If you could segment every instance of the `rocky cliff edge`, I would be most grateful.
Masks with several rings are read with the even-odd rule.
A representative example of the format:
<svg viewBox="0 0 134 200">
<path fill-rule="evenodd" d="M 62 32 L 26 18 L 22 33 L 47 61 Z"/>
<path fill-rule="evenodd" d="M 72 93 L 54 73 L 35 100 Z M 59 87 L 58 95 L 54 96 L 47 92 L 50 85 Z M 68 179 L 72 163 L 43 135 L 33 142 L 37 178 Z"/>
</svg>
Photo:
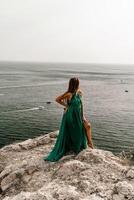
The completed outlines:
<svg viewBox="0 0 134 200">
<path fill-rule="evenodd" d="M 134 166 L 129 166 L 125 161 L 111 153 L 111 152 L 98 149 L 93 149 L 88 148 L 82 151 L 77 155 L 73 154 L 69 154 L 65 156 L 57 162 L 52 162 L 44 161 L 43 157 L 49 153 L 53 146 L 59 131 L 56 131 L 33 139 L 29 139 L 23 142 L 9 145 L 0 149 L 0 199 L 5 200 L 127 200 L 134 200 Z"/>
</svg>

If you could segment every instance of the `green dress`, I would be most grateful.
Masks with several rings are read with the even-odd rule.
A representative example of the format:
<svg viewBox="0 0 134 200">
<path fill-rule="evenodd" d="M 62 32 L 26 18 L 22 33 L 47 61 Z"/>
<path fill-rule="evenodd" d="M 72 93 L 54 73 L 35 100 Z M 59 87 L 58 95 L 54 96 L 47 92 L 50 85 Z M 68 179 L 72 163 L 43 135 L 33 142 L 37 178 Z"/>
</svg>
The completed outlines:
<svg viewBox="0 0 134 200">
<path fill-rule="evenodd" d="M 75 92 L 72 97 L 68 104 L 67 110 L 63 113 L 62 121 L 61 122 L 58 136 L 55 144 L 52 150 L 48 155 L 48 156 L 43 158 L 44 160 L 51 161 L 58 161 L 62 156 L 67 155 L 68 152 L 72 151 L 77 154 L 82 150 L 86 148 L 87 148 L 87 143 L 86 130 L 83 123 L 83 111 L 82 98 L 80 94 Z"/>
</svg>

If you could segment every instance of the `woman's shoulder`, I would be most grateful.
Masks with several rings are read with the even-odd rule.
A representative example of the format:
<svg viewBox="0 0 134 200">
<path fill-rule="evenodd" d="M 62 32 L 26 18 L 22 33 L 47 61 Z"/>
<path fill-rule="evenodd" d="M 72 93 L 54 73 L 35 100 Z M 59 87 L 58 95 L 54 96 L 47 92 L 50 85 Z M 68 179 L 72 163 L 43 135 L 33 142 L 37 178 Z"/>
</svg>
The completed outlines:
<svg viewBox="0 0 134 200">
<path fill-rule="evenodd" d="M 83 94 L 83 93 L 81 89 L 78 89 L 77 91 L 77 95 L 78 93 L 81 97 Z"/>
<path fill-rule="evenodd" d="M 79 94 L 81 97 L 83 94 L 83 93 L 81 89 L 78 89 L 77 92 L 73 93 L 69 92 L 68 91 L 63 94 L 63 96 L 69 99 L 75 94 Z"/>
</svg>

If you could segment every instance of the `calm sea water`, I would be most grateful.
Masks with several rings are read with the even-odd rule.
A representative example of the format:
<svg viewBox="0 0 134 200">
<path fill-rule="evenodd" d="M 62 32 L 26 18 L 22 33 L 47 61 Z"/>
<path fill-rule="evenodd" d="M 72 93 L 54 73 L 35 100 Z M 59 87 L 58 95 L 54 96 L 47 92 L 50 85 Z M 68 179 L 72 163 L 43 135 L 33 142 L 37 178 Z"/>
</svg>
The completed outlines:
<svg viewBox="0 0 134 200">
<path fill-rule="evenodd" d="M 83 100 L 85 116 L 89 119 L 92 125 L 92 136 L 94 144 L 97 148 L 108 150 L 110 150 L 115 153 L 119 153 L 123 150 L 127 150 L 134 147 L 134 66 L 96 65 L 72 64 L 52 64 L 30 63 L 15 63 L 0 63 L 0 147 L 15 142 L 24 140 L 28 138 L 33 138 L 46 133 L 59 129 L 60 124 L 63 112 L 63 108 L 55 102 L 55 97 L 63 93 L 67 88 L 69 78 L 76 76 L 80 78 L 80 84 L 84 94 Z M 47 105 L 47 101 L 51 101 L 51 103 Z"/>
</svg>

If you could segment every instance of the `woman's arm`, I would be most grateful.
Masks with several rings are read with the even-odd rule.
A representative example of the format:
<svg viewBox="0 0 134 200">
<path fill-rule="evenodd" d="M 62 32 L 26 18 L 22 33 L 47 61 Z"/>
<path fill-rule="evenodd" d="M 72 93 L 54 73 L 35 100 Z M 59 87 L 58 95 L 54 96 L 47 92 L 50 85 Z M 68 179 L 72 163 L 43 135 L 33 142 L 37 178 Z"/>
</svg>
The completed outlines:
<svg viewBox="0 0 134 200">
<path fill-rule="evenodd" d="M 67 103 L 66 105 L 64 101 L 66 99 L 70 99 L 71 95 L 71 93 L 67 93 L 67 92 L 59 96 L 55 99 L 57 103 L 58 103 L 66 107 L 67 107 Z"/>
</svg>

